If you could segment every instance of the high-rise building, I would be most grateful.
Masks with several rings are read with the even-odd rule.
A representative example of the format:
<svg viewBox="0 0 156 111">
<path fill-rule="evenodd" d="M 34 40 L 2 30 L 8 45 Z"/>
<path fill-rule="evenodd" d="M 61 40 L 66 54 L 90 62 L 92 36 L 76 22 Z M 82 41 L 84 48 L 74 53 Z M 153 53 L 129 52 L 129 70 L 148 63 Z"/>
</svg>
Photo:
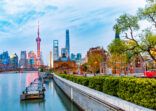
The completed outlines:
<svg viewBox="0 0 156 111">
<path fill-rule="evenodd" d="M 27 59 L 27 56 L 26 51 L 21 51 L 21 59 Z"/>
<path fill-rule="evenodd" d="M 61 51 L 61 60 L 64 61 L 68 61 L 68 52 L 66 48 L 62 48 Z"/>
<path fill-rule="evenodd" d="M 50 68 L 53 68 L 53 62 L 52 51 L 50 51 Z"/>
<path fill-rule="evenodd" d="M 36 68 L 37 62 L 37 58 L 36 54 L 32 51 L 31 50 L 28 54 L 28 67 L 31 68 Z"/>
<path fill-rule="evenodd" d="M 61 57 L 66 58 L 68 57 L 68 50 L 66 48 L 62 48 L 61 51 Z"/>
<path fill-rule="evenodd" d="M 16 53 L 14 55 L 13 53 L 10 57 L 10 68 L 13 69 L 17 69 L 18 67 L 18 57 Z"/>
<path fill-rule="evenodd" d="M 18 68 L 18 57 L 16 53 L 15 54 L 11 54 L 11 55 L 10 57 L 8 51 L 5 51 L 7 52 L 2 52 L 4 53 L 0 54 L 0 70 L 13 70 Z"/>
<path fill-rule="evenodd" d="M 73 53 L 71 53 L 70 61 L 71 59 L 71 61 L 75 61 L 76 59 L 76 55 Z"/>
<path fill-rule="evenodd" d="M 27 55 L 26 51 L 21 51 L 20 57 L 19 66 L 21 68 L 27 68 L 27 61 L 28 63 L 27 59 Z"/>
<path fill-rule="evenodd" d="M 82 57 L 81 53 L 77 53 L 76 61 L 77 59 L 78 61 L 82 59 Z"/>
<path fill-rule="evenodd" d="M 66 33 L 66 45 L 65 49 L 66 47 L 68 54 L 67 52 L 68 56 L 66 57 L 70 57 L 70 36 L 69 38 L 70 34 L 69 36 L 69 30 L 67 28 Z"/>
<path fill-rule="evenodd" d="M 4 52 L 2 54 L 2 63 L 5 65 L 9 65 L 10 61 L 10 57 L 8 51 Z"/>
<path fill-rule="evenodd" d="M 58 40 L 53 40 L 53 60 L 56 61 L 59 59 L 59 44 Z"/>
<path fill-rule="evenodd" d="M 9 69 L 10 59 L 10 57 L 8 51 L 6 51 L 2 53 L 1 56 L 1 61 L 0 59 L 1 63 L 1 70 L 5 70 Z"/>
</svg>

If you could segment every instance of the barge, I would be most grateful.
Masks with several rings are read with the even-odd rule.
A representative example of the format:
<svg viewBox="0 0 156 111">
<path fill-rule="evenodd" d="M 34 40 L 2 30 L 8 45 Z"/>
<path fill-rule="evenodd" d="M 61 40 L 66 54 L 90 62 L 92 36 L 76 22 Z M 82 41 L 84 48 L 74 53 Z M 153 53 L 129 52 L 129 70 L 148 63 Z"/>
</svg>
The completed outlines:
<svg viewBox="0 0 156 111">
<path fill-rule="evenodd" d="M 32 91 L 30 92 L 25 93 L 25 91 L 20 97 L 20 99 L 21 101 L 26 100 L 32 100 L 36 99 L 34 100 L 39 99 L 44 99 L 45 95 L 44 96 L 44 91 Z"/>
<path fill-rule="evenodd" d="M 27 87 L 26 88 L 20 96 L 20 99 L 21 101 L 26 100 L 33 100 L 40 99 L 44 99 L 45 95 L 44 96 L 45 88 L 43 85 L 42 81 L 38 80 L 40 79 L 36 79 L 32 82 L 31 82 L 29 86 Z"/>
</svg>

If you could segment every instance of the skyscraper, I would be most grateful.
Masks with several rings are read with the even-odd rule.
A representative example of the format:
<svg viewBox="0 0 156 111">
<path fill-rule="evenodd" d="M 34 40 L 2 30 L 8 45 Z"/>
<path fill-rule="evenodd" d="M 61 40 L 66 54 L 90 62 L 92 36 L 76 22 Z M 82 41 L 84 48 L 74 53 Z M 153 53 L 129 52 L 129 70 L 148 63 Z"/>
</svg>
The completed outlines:
<svg viewBox="0 0 156 111">
<path fill-rule="evenodd" d="M 36 63 L 38 66 L 37 62 L 38 62 L 36 58 L 37 58 L 37 57 L 34 51 L 29 51 L 28 54 L 28 67 L 31 68 L 36 68 Z"/>
<path fill-rule="evenodd" d="M 66 58 L 68 57 L 68 50 L 65 48 L 61 48 L 61 57 Z"/>
<path fill-rule="evenodd" d="M 27 59 L 27 56 L 26 51 L 21 51 L 21 59 Z"/>
<path fill-rule="evenodd" d="M 71 55 L 70 60 L 75 61 L 76 59 L 76 55 L 73 53 L 71 53 Z"/>
<path fill-rule="evenodd" d="M 16 53 L 14 55 L 13 53 L 10 57 L 10 68 L 13 69 L 17 69 L 18 67 L 18 57 Z"/>
<path fill-rule="evenodd" d="M 2 63 L 5 65 L 9 65 L 10 61 L 10 57 L 8 51 L 4 52 L 2 54 Z"/>
<path fill-rule="evenodd" d="M 82 59 L 82 57 L 81 53 L 77 53 L 76 61 L 77 59 L 78 61 Z"/>
<path fill-rule="evenodd" d="M 2 61 L 1 59 L 1 61 L 3 65 L 2 66 L 2 70 L 6 70 L 9 69 L 10 59 L 10 57 L 8 51 L 4 52 L 3 52 L 1 56 Z"/>
<path fill-rule="evenodd" d="M 69 34 L 69 30 L 67 28 L 66 33 L 66 47 L 65 47 L 67 50 L 67 57 L 70 57 L 70 41 Z"/>
<path fill-rule="evenodd" d="M 27 68 L 27 64 L 28 60 L 27 62 L 27 56 L 26 51 L 21 51 L 20 59 L 19 63 L 19 67 L 22 68 Z"/>
<path fill-rule="evenodd" d="M 59 59 L 59 44 L 58 40 L 53 40 L 53 60 L 56 61 Z"/>
<path fill-rule="evenodd" d="M 50 68 L 53 68 L 53 62 L 52 51 L 50 51 Z"/>
</svg>

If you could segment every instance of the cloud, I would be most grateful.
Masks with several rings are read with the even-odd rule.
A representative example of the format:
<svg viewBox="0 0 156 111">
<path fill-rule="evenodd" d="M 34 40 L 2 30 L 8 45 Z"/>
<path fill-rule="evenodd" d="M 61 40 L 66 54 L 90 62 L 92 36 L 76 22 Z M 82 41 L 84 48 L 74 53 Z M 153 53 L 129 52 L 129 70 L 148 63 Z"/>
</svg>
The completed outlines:
<svg viewBox="0 0 156 111">
<path fill-rule="evenodd" d="M 139 7 L 144 7 L 146 1 L 142 0 L 84 0 L 27 0 L 1 0 L 0 3 L 1 4 L 0 11 L 0 36 L 1 50 L 8 50 L 12 52 L 26 49 L 29 50 L 36 50 L 36 46 L 35 39 L 37 35 L 37 25 L 38 19 L 40 22 L 40 33 L 42 38 L 42 42 L 41 44 L 44 58 L 47 60 L 46 58 L 48 55 L 50 50 L 52 50 L 52 42 L 55 38 L 59 40 L 60 48 L 64 47 L 65 37 L 65 30 L 70 28 L 71 48 L 71 52 L 82 52 L 84 56 L 86 52 L 90 47 L 99 45 L 106 48 L 108 44 L 114 37 L 114 33 L 112 29 L 114 23 L 117 17 L 124 13 L 136 14 L 135 13 Z"/>
</svg>

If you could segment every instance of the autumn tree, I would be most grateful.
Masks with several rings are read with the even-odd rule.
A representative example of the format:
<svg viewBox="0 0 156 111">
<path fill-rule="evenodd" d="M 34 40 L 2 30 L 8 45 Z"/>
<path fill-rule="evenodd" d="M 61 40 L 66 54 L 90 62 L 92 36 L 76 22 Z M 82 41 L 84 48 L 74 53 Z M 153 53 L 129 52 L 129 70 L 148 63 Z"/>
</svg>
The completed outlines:
<svg viewBox="0 0 156 111">
<path fill-rule="evenodd" d="M 109 68 L 110 66 L 113 70 L 111 71 L 116 74 L 118 74 L 125 69 L 127 63 L 127 59 L 128 59 L 127 53 L 125 53 L 125 48 L 126 50 L 127 46 L 124 41 L 119 39 L 116 39 L 112 41 L 108 47 L 108 50 L 111 55 L 109 59 Z"/>
<path fill-rule="evenodd" d="M 88 63 L 85 63 L 81 65 L 81 67 L 82 71 L 87 72 L 88 72 L 89 69 L 88 66 L 89 68 Z"/>
<path fill-rule="evenodd" d="M 88 57 L 88 62 L 89 68 L 94 74 L 99 72 L 100 70 L 100 64 L 103 60 L 103 56 L 99 53 L 90 53 Z"/>
</svg>

